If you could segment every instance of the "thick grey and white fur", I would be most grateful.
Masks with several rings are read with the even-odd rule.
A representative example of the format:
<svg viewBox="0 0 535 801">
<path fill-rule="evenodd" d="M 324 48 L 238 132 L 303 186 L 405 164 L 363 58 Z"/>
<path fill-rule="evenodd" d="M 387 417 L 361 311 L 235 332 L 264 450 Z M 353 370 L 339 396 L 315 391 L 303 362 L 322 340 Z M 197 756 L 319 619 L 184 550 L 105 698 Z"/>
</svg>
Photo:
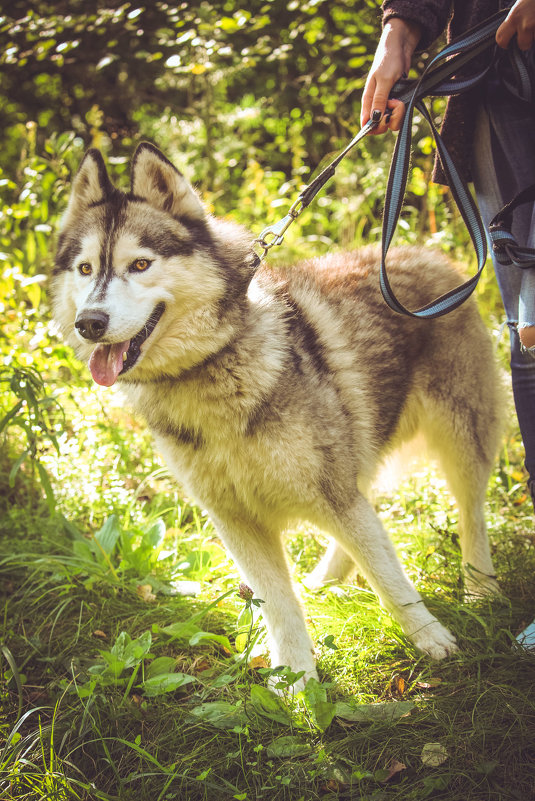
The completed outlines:
<svg viewBox="0 0 535 801">
<path fill-rule="evenodd" d="M 366 496 L 384 456 L 420 431 L 440 463 L 459 508 L 459 531 L 468 592 L 494 592 L 496 588 L 483 511 L 487 482 L 499 440 L 500 392 L 490 339 L 472 301 L 437 321 L 420 321 L 390 312 L 380 295 L 376 251 L 372 248 L 313 259 L 284 269 L 254 262 L 251 235 L 231 222 L 210 217 L 183 175 L 152 145 L 141 144 L 133 159 L 130 194 L 114 189 L 99 151 L 88 151 L 75 178 L 60 235 L 53 283 L 54 313 L 63 334 L 100 384 L 119 382 L 134 409 L 144 417 L 167 464 L 187 493 L 206 509 L 254 596 L 262 598 L 272 663 L 315 675 L 313 645 L 289 575 L 281 534 L 297 521 L 308 520 L 335 540 L 314 573 L 314 583 L 343 577 L 354 563 L 417 649 L 438 660 L 457 650 L 454 636 L 429 612 L 403 570 L 387 534 Z M 459 283 L 459 275 L 441 255 L 420 249 L 393 249 L 389 265 L 392 285 L 405 305 L 419 307 Z"/>
</svg>

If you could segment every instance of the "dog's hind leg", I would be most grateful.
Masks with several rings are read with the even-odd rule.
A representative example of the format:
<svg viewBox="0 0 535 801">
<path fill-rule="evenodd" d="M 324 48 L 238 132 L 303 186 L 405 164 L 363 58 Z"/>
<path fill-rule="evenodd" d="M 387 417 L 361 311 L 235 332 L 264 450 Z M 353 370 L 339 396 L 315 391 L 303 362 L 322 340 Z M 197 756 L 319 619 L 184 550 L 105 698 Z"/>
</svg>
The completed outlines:
<svg viewBox="0 0 535 801">
<path fill-rule="evenodd" d="M 457 650 L 455 638 L 426 608 L 421 597 L 405 574 L 389 537 L 369 502 L 359 494 L 351 509 L 331 519 L 330 532 L 337 538 L 344 550 L 351 554 L 358 566 L 385 607 L 402 627 L 405 633 L 419 650 L 436 659 L 441 659 Z"/>
<path fill-rule="evenodd" d="M 435 403 L 426 407 L 434 414 L 428 414 L 423 426 L 430 449 L 436 456 L 447 480 L 449 488 L 457 503 L 459 514 L 459 533 L 466 590 L 469 597 L 499 592 L 491 556 L 484 514 L 486 490 L 493 463 L 499 432 L 498 426 L 492 416 L 480 415 L 474 410 L 472 414 L 467 403 L 456 403 L 455 398 L 450 398 L 446 410 L 442 409 Z"/>
<path fill-rule="evenodd" d="M 254 596 L 264 601 L 261 610 L 267 631 L 270 649 L 271 666 L 288 665 L 294 672 L 305 671 L 305 676 L 294 689 L 301 689 L 308 678 L 317 676 L 312 641 L 306 629 L 303 611 L 293 588 L 282 541 L 280 535 L 251 521 L 230 521 L 226 523 L 212 516 L 216 528 L 246 582 L 254 592 Z"/>
<path fill-rule="evenodd" d="M 308 576 L 304 580 L 305 586 L 312 590 L 320 588 L 330 582 L 341 582 L 345 580 L 356 567 L 354 560 L 344 551 L 337 541 L 331 539 L 325 552 L 316 566 Z"/>
</svg>

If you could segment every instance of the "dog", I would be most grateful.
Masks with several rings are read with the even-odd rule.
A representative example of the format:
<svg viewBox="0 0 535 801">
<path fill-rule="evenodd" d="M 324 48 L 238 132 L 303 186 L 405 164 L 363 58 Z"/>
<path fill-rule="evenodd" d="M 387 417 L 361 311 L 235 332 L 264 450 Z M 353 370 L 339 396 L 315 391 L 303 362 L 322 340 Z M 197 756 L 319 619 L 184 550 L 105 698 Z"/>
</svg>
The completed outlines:
<svg viewBox="0 0 535 801">
<path fill-rule="evenodd" d="M 255 257 L 252 236 L 231 221 L 209 217 L 193 188 L 159 149 L 142 142 L 133 156 L 130 193 L 114 188 L 99 150 L 90 149 L 81 162 L 61 225 L 53 279 L 53 310 L 62 334 L 101 386 L 118 382 L 135 410 L 144 417 L 171 471 L 189 495 L 206 510 L 248 585 L 261 600 L 272 664 L 304 672 L 303 682 L 316 675 L 313 644 L 291 581 L 280 534 L 297 520 L 308 520 L 335 539 L 314 573 L 314 584 L 343 577 L 354 564 L 418 650 L 438 660 L 457 650 L 456 638 L 429 612 L 404 572 L 393 547 L 367 496 L 384 457 L 420 431 L 440 463 L 459 508 L 459 531 L 467 590 L 477 594 L 497 591 L 483 511 L 486 488 L 500 436 L 500 389 L 490 338 L 471 300 L 439 320 L 417 320 L 391 312 L 380 295 L 377 251 L 370 248 L 311 259 L 290 267 L 271 267 Z M 459 275 L 445 257 L 426 249 L 402 248 L 391 250 L 390 281 L 403 303 L 418 307 L 458 283 Z"/>
</svg>

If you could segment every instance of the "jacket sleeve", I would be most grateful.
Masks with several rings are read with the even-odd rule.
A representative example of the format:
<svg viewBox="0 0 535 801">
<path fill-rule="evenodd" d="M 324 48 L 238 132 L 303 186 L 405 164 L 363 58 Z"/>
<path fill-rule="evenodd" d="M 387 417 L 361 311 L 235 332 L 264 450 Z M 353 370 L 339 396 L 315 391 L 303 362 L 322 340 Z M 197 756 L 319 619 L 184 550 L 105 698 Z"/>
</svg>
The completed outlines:
<svg viewBox="0 0 535 801">
<path fill-rule="evenodd" d="M 418 50 L 426 49 L 444 30 L 450 16 L 452 4 L 451 0 L 384 0 L 382 5 L 383 13 L 383 25 L 390 19 L 394 17 L 402 18 L 420 25 L 422 29 L 422 35 L 418 46 Z"/>
</svg>

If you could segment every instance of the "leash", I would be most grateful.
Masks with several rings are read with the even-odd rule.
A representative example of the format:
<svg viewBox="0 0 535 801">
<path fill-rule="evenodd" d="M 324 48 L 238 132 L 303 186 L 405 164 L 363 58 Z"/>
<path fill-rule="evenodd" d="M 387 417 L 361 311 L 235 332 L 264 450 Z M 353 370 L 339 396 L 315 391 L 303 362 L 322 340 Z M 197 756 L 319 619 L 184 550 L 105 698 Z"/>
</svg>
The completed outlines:
<svg viewBox="0 0 535 801">
<path fill-rule="evenodd" d="M 487 65 L 470 76 L 459 80 L 455 76 L 456 72 L 490 47 L 495 47 L 495 32 L 509 12 L 505 9 L 492 16 L 447 46 L 431 60 L 421 77 L 409 87 L 406 82 L 396 84 L 391 93 L 406 104 L 404 119 L 396 143 L 387 188 L 383 221 L 380 284 L 384 299 L 393 310 L 411 317 L 426 319 L 433 319 L 449 312 L 461 305 L 474 291 L 486 262 L 487 252 L 486 233 L 478 209 L 466 184 L 451 158 L 441 138 L 423 101 L 427 95 L 448 96 L 461 93 L 478 85 L 487 75 L 495 59 L 490 59 Z M 386 268 L 386 257 L 400 214 L 408 176 L 412 134 L 412 122 L 415 109 L 419 110 L 428 122 L 433 134 L 443 169 L 455 201 L 469 233 L 477 258 L 477 271 L 470 279 L 417 310 L 412 311 L 405 307 L 395 295 L 388 279 Z M 530 78 L 518 51 L 512 49 L 514 69 L 522 76 L 521 91 L 529 93 Z"/>
<path fill-rule="evenodd" d="M 535 183 L 517 194 L 491 221 L 489 227 L 489 232 L 494 253 L 498 262 L 504 265 L 512 265 L 524 269 L 535 267 L 535 249 L 519 246 L 511 232 L 513 217 L 512 213 L 517 207 L 526 203 L 535 201 Z"/>
<path fill-rule="evenodd" d="M 378 126 L 381 117 L 371 119 L 357 134 L 340 154 L 308 185 L 303 189 L 284 217 L 276 223 L 265 228 L 255 242 L 264 250 L 261 257 L 257 256 L 258 263 L 264 259 L 271 248 L 282 244 L 287 229 L 310 203 L 323 186 L 334 176 L 337 166 L 343 159 L 356 145 L 362 139 Z"/>
<path fill-rule="evenodd" d="M 484 266 L 487 254 L 486 234 L 479 212 L 464 180 L 457 170 L 423 101 L 426 96 L 448 96 L 461 93 L 474 87 L 483 80 L 492 66 L 494 59 L 490 59 L 488 65 L 466 78 L 455 77 L 461 68 L 494 45 L 496 30 L 508 14 L 509 8 L 498 12 L 448 45 L 430 61 L 419 79 L 398 81 L 392 89 L 391 96 L 404 102 L 406 107 L 402 126 L 397 138 L 388 180 L 383 220 L 380 284 L 384 299 L 394 311 L 416 318 L 431 319 L 445 314 L 461 305 L 474 291 Z M 408 177 L 412 135 L 412 122 L 415 108 L 423 115 L 430 125 L 442 165 L 456 203 L 467 228 L 477 256 L 477 273 L 466 282 L 419 309 L 410 312 L 396 297 L 389 282 L 386 269 L 386 257 L 399 219 Z M 381 116 L 371 119 L 332 162 L 302 191 L 285 216 L 278 222 L 264 229 L 255 241 L 263 250 L 262 256 L 255 254 L 257 267 L 272 247 L 282 244 L 285 232 L 332 176 L 341 160 L 367 135 L 377 126 Z M 532 100 L 532 89 L 530 77 L 517 49 L 510 51 L 514 77 L 514 93 L 526 100 Z M 506 226 L 507 214 L 497 222 L 493 249 L 500 248 L 508 257 L 519 249 Z M 525 252 L 517 257 L 526 267 L 527 249 L 521 249 Z"/>
</svg>

